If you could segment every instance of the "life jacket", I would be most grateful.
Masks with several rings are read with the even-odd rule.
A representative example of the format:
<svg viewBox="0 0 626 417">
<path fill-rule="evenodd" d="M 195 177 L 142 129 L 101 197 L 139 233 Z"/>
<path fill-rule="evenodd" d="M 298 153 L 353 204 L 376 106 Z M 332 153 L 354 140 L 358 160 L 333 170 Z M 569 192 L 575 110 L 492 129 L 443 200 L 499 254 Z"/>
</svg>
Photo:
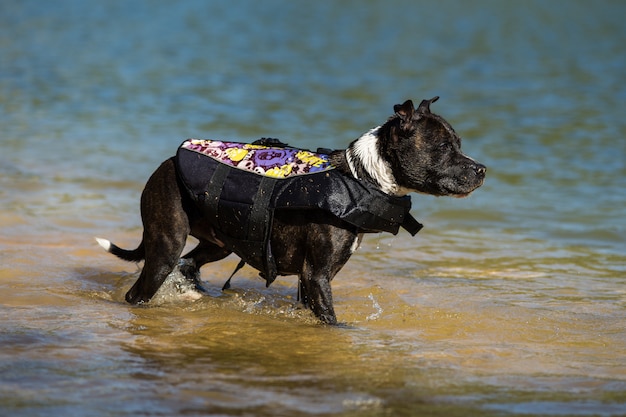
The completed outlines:
<svg viewBox="0 0 626 417">
<path fill-rule="evenodd" d="M 205 220 L 211 224 L 218 239 L 224 243 L 245 262 L 259 270 L 269 286 L 278 274 L 270 243 L 270 237 L 275 210 L 324 210 L 344 221 L 360 233 L 387 232 L 397 235 L 400 225 L 414 236 L 423 226 L 410 215 L 411 201 L 410 196 L 392 197 L 367 183 L 358 180 L 339 171 L 332 165 L 328 154 L 293 148 L 274 140 L 261 140 L 251 144 L 210 140 L 188 139 L 180 146 L 174 159 L 179 177 Z"/>
</svg>

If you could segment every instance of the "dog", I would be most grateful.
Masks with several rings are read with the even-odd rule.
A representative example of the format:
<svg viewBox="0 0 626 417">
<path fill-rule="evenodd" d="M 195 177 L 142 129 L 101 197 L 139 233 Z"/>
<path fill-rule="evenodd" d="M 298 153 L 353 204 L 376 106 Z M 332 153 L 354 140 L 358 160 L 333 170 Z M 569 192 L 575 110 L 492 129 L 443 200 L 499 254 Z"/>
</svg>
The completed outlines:
<svg viewBox="0 0 626 417">
<path fill-rule="evenodd" d="M 461 153 L 461 138 L 444 118 L 431 112 L 430 107 L 439 97 L 421 101 L 416 109 L 411 99 L 394 106 L 394 114 L 381 125 L 370 130 L 341 150 L 328 151 L 325 158 L 330 171 L 301 179 L 299 185 L 290 188 L 288 193 L 298 195 L 309 191 L 314 178 L 332 179 L 356 185 L 364 192 L 355 197 L 341 185 L 323 183 L 317 190 L 321 202 L 312 208 L 267 206 L 274 203 L 250 203 L 254 206 L 246 213 L 260 219 L 260 225 L 249 228 L 262 231 L 249 249 L 247 238 L 233 238 L 228 228 L 241 226 L 238 219 L 241 212 L 227 206 L 217 206 L 217 194 L 224 193 L 219 187 L 229 186 L 229 174 L 215 175 L 202 183 L 206 185 L 204 192 L 191 193 L 184 177 L 186 162 L 173 158 L 166 160 L 150 177 L 141 196 L 143 239 L 135 250 L 125 250 L 104 239 L 97 238 L 98 243 L 107 251 L 127 261 L 145 261 L 139 277 L 126 295 L 126 301 L 133 304 L 148 302 L 178 264 L 188 281 L 199 284 L 199 269 L 205 264 L 223 259 L 232 253 L 239 255 L 245 262 L 258 269 L 269 285 L 277 275 L 297 275 L 299 279 L 299 297 L 322 323 L 337 324 L 332 298 L 331 281 L 359 246 L 364 233 L 380 230 L 396 233 L 401 224 L 414 235 L 421 226 L 409 215 L 410 193 L 421 193 L 437 196 L 465 197 L 484 183 L 486 166 Z M 379 222 L 374 226 L 328 210 L 327 206 L 336 207 L 337 193 L 339 199 L 360 206 L 361 195 L 371 196 L 374 207 L 381 201 L 385 213 L 401 204 L 404 210 L 386 217 L 387 224 Z M 200 240 L 196 247 L 180 258 L 189 234 Z M 247 193 L 262 197 L 268 193 L 261 189 Z M 367 214 L 377 210 L 366 210 L 357 216 L 383 218 Z M 217 222 L 230 217 L 236 219 L 225 226 Z M 190 154 L 194 161 L 202 160 L 202 156 Z M 256 144 L 262 148 L 268 141 L 262 140 Z M 208 213 L 206 206 L 214 207 Z M 248 179 L 239 184 L 249 184 Z"/>
</svg>

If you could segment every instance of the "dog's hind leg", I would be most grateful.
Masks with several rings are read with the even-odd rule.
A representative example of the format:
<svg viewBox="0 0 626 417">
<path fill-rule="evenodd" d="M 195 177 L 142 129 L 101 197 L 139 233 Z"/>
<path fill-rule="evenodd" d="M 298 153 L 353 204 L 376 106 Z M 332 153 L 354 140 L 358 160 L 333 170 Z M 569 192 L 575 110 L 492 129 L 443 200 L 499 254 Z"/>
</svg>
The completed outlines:
<svg viewBox="0 0 626 417">
<path fill-rule="evenodd" d="M 221 260 L 233 252 L 206 240 L 200 240 L 200 243 L 193 249 L 183 256 L 183 259 L 192 259 L 198 269 L 204 264 Z"/>
<path fill-rule="evenodd" d="M 223 259 L 228 256 L 232 252 L 215 244 L 205 240 L 200 240 L 200 243 L 192 250 L 183 256 L 180 266 L 180 270 L 187 280 L 194 284 L 196 288 L 201 291 L 205 291 L 200 280 L 200 276 L 199 271 L 201 266 L 205 264 Z"/>
<path fill-rule="evenodd" d="M 156 170 L 148 181 L 141 197 L 141 212 L 144 229 L 143 242 L 145 257 L 145 263 L 139 278 L 126 294 L 126 300 L 130 303 L 146 302 L 151 299 L 177 264 L 185 245 L 190 231 L 189 220 L 183 207 L 182 196 L 177 180 L 173 160 L 166 161 Z"/>
<path fill-rule="evenodd" d="M 145 235 L 144 240 L 146 243 L 146 257 L 144 266 L 138 279 L 126 295 L 126 301 L 133 304 L 149 301 L 161 286 L 167 277 L 174 269 L 178 262 L 185 244 L 185 237 L 181 239 L 162 240 L 148 244 Z"/>
</svg>

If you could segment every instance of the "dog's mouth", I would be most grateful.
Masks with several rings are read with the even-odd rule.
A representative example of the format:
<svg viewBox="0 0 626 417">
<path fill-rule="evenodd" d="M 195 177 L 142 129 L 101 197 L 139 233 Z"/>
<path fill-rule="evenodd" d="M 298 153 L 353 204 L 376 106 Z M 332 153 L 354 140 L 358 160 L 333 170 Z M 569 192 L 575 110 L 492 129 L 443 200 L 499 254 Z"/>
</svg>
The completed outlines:
<svg viewBox="0 0 626 417">
<path fill-rule="evenodd" d="M 464 182 L 460 184 L 455 182 L 451 184 L 447 183 L 442 184 L 443 191 L 442 195 L 448 196 L 456 198 L 463 198 L 467 197 L 474 191 L 482 185 L 484 181 L 484 177 L 478 178 L 473 181 L 469 183 L 465 182 L 469 179 L 463 177 Z"/>
<path fill-rule="evenodd" d="M 442 195 L 457 198 L 465 198 L 469 196 L 474 190 L 473 188 L 471 191 L 464 192 L 460 192 L 457 190 L 446 190 L 446 192 Z"/>
<path fill-rule="evenodd" d="M 434 184 L 436 188 L 432 194 L 440 196 L 448 196 L 458 198 L 463 198 L 467 197 L 484 183 L 486 171 L 486 167 L 472 160 L 471 162 L 464 165 L 460 163 L 454 165 L 440 174 Z"/>
</svg>

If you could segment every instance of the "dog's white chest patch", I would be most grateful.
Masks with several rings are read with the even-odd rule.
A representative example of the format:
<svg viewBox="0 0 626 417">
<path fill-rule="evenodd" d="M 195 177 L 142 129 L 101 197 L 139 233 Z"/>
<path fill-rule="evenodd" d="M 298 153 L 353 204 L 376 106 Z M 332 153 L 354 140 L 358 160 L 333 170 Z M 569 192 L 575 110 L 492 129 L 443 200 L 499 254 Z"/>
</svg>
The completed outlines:
<svg viewBox="0 0 626 417">
<path fill-rule="evenodd" d="M 352 254 L 353 253 L 356 252 L 359 248 L 361 244 L 363 236 L 362 234 L 359 234 L 355 239 L 351 246 L 350 250 Z"/>
<path fill-rule="evenodd" d="M 354 177 L 358 179 L 359 176 L 354 164 L 359 164 L 378 184 L 381 190 L 387 194 L 398 196 L 404 196 L 411 191 L 403 188 L 398 185 L 388 162 L 383 159 L 380 154 L 378 148 L 378 133 L 380 126 L 372 129 L 363 135 L 358 139 L 347 149 L 346 154 L 348 165 Z"/>
</svg>

